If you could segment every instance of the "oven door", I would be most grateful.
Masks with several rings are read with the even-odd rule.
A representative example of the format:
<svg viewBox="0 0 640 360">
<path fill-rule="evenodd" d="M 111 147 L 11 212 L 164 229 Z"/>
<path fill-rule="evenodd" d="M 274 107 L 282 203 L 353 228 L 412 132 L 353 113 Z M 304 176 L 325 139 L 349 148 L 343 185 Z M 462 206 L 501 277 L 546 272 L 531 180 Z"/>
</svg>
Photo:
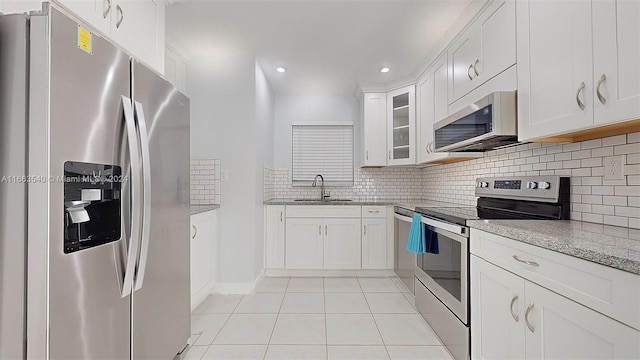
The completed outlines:
<svg viewBox="0 0 640 360">
<path fill-rule="evenodd" d="M 394 215 L 394 243 L 395 255 L 394 270 L 396 274 L 413 295 L 414 293 L 414 279 L 416 259 L 416 254 L 407 250 L 407 244 L 412 222 L 412 218 L 402 214 L 396 213 Z"/>
<path fill-rule="evenodd" d="M 423 217 L 423 223 L 431 225 L 436 233 L 439 250 L 439 254 L 428 253 L 417 255 L 416 275 L 420 281 L 466 325 L 468 325 L 468 270 L 469 257 L 468 246 L 468 237 L 462 236 L 446 230 L 442 226 L 449 228 L 454 225 L 445 223 L 440 227 L 436 226 L 439 222 L 432 219 Z M 454 226 L 461 228 L 460 233 L 466 233 L 463 226 L 456 225 Z"/>
</svg>

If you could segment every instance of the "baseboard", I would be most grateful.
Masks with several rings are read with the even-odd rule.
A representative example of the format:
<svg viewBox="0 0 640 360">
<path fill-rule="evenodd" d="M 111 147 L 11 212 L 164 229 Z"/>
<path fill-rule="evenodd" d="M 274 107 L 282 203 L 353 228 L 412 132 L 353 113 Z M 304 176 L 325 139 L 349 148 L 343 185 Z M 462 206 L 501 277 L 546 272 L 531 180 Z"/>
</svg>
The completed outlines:
<svg viewBox="0 0 640 360">
<path fill-rule="evenodd" d="M 287 276 L 312 277 L 343 277 L 347 276 L 374 277 L 391 277 L 396 276 L 393 269 L 365 269 L 343 270 L 328 270 L 290 269 L 267 269 L 265 275 L 270 277 Z"/>
<path fill-rule="evenodd" d="M 244 295 L 253 293 L 256 285 L 259 282 L 265 277 L 265 272 L 264 268 L 261 272 L 253 282 L 239 283 L 216 283 L 214 287 L 211 292 L 213 294 L 221 294 L 225 295 L 232 294 L 239 294 Z"/>
</svg>

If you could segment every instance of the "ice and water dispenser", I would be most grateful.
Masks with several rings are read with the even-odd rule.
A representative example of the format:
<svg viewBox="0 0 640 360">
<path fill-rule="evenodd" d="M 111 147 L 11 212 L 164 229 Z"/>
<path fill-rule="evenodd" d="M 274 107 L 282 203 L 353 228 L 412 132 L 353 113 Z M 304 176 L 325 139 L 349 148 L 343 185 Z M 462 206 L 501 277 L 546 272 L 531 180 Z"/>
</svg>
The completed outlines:
<svg viewBox="0 0 640 360">
<path fill-rule="evenodd" d="M 121 201 L 122 171 L 120 166 L 66 161 L 64 165 L 64 253 L 71 253 L 119 240 L 121 236 Z"/>
</svg>

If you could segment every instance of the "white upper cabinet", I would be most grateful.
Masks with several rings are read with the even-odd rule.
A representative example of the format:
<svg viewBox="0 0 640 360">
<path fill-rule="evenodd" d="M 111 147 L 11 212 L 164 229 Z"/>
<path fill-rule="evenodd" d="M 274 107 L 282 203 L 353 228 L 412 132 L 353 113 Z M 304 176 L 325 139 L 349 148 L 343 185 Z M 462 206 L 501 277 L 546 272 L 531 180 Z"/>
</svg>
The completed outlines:
<svg viewBox="0 0 640 360">
<path fill-rule="evenodd" d="M 610 135 L 631 131 L 631 124 L 614 124 L 640 118 L 640 24 L 638 20 L 640 5 L 637 1 L 530 1 L 518 1 L 518 129 L 520 141 L 543 139 L 566 141 L 587 139 L 604 134 Z M 606 129 L 596 129 L 603 125 L 614 125 Z"/>
<path fill-rule="evenodd" d="M 438 163 L 459 161 L 483 156 L 482 152 L 463 152 L 459 153 L 445 152 L 435 152 L 434 135 L 434 124 L 448 115 L 447 108 L 448 110 L 447 93 L 448 88 L 447 73 L 447 54 L 445 51 L 433 64 L 418 81 L 416 93 L 416 110 L 418 135 L 417 144 L 417 163 Z"/>
<path fill-rule="evenodd" d="M 59 2 L 68 9 L 100 31 L 105 34 L 110 34 L 110 13 L 112 9 L 112 1 L 108 0 L 60 0 Z"/>
<path fill-rule="evenodd" d="M 591 3 L 584 1 L 522 1 L 518 2 L 518 122 L 519 141 L 527 140 L 586 127 L 593 123 L 591 20 Z"/>
<path fill-rule="evenodd" d="M 361 104 L 362 118 L 362 149 L 361 153 L 362 159 L 361 164 L 365 167 L 369 166 L 374 167 L 387 165 L 387 97 L 386 93 L 364 93 Z"/>
<path fill-rule="evenodd" d="M 516 63 L 516 25 L 515 2 L 511 0 L 505 1 L 496 1 L 453 42 L 449 49 L 449 104 L 463 96 Z"/>
<path fill-rule="evenodd" d="M 165 10 L 163 5 L 150 0 L 111 0 L 112 9 L 110 29 L 111 36 L 114 40 L 132 53 L 139 59 L 163 74 L 164 70 L 164 28 Z"/>
<path fill-rule="evenodd" d="M 387 93 L 387 165 L 404 165 L 415 164 L 415 86 L 411 85 Z"/>
<path fill-rule="evenodd" d="M 601 124 L 629 120 L 638 118 L 640 110 L 640 1 L 613 0 L 611 1 L 593 1 L 593 8 L 593 81 L 595 94 L 594 103 L 594 123 Z"/>
</svg>

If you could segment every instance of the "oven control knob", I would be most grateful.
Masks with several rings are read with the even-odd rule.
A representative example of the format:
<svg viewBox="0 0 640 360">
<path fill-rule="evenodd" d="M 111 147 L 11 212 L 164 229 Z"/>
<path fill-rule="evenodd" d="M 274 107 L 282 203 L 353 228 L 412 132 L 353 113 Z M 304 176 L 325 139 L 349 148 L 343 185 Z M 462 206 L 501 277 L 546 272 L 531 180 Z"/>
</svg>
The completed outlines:
<svg viewBox="0 0 640 360">
<path fill-rule="evenodd" d="M 549 189 L 550 187 L 550 183 L 545 181 L 543 181 L 539 183 L 538 186 L 539 189 Z"/>
<path fill-rule="evenodd" d="M 527 183 L 527 188 L 530 189 L 535 189 L 539 186 L 538 185 L 536 182 L 530 181 L 528 182 Z"/>
</svg>

